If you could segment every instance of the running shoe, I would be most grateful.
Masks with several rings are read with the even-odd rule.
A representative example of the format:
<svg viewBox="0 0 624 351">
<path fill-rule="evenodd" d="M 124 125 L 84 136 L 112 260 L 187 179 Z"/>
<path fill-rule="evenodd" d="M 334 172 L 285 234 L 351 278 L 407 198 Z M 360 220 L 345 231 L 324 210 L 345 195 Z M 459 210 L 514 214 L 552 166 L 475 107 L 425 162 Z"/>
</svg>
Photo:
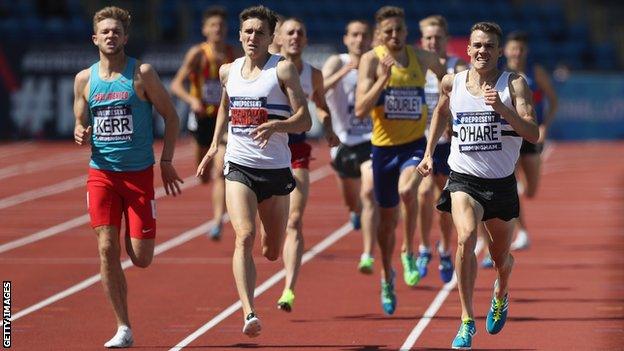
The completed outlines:
<svg viewBox="0 0 624 351">
<path fill-rule="evenodd" d="M 489 269 L 494 268 L 494 263 L 490 255 L 488 254 L 486 255 L 485 255 L 481 263 L 481 267 L 484 268 Z"/>
<path fill-rule="evenodd" d="M 219 241 L 221 238 L 222 226 L 221 222 L 220 224 L 216 224 L 211 227 L 208 234 L 211 240 L 215 241 Z"/>
<path fill-rule="evenodd" d="M 467 350 L 471 349 L 472 338 L 476 333 L 476 329 L 474 320 L 470 319 L 466 319 L 468 320 L 463 320 L 460 326 L 457 334 L 452 343 L 452 349 L 462 349 Z"/>
<path fill-rule="evenodd" d="M 252 312 L 247 315 L 245 319 L 244 326 L 242 332 L 246 335 L 250 337 L 256 337 L 260 334 L 262 327 L 261 328 L 261 323 L 259 319 L 254 312 Z"/>
<path fill-rule="evenodd" d="M 523 250 L 528 249 L 530 245 L 530 241 L 528 235 L 528 233 L 524 230 L 519 230 L 516 236 L 516 239 L 512 242 L 511 246 L 511 250 L 515 251 L 518 250 Z"/>
<path fill-rule="evenodd" d="M 363 273 L 364 274 L 372 274 L 373 270 L 374 258 L 369 255 L 365 254 L 362 254 L 358 267 L 359 272 Z"/>
<path fill-rule="evenodd" d="M 450 282 L 452 280 L 454 272 L 454 268 L 453 263 L 451 259 L 451 256 L 449 255 L 444 256 L 440 255 L 440 262 L 439 267 L 440 277 L 443 282 L 446 283 Z"/>
<path fill-rule="evenodd" d="M 431 260 L 432 256 L 430 252 L 420 252 L 418 257 L 416 260 L 416 266 L 420 275 L 420 278 L 425 278 L 428 272 L 428 265 Z"/>
<path fill-rule="evenodd" d="M 490 309 L 488 312 L 486 320 L 486 329 L 489 334 L 496 334 L 501 331 L 505 324 L 508 312 L 508 294 L 506 294 L 501 300 L 493 296 Z"/>
<path fill-rule="evenodd" d="M 411 253 L 410 254 L 406 253 L 401 253 L 401 258 L 403 269 L 404 280 L 407 285 L 411 287 L 415 286 L 420 280 L 420 275 L 416 265 L 416 261 Z"/>
<path fill-rule="evenodd" d="M 293 308 L 295 296 L 293 291 L 290 289 L 285 289 L 282 295 L 279 299 L 277 303 L 277 308 L 286 312 L 291 312 L 292 308 Z"/>
<path fill-rule="evenodd" d="M 350 221 L 352 225 L 354 230 L 360 230 L 361 228 L 361 215 L 357 213 L 353 212 L 351 212 L 350 215 Z"/>
<path fill-rule="evenodd" d="M 123 325 L 118 327 L 116 334 L 108 341 L 104 345 L 104 347 L 109 348 L 127 348 L 132 346 L 133 342 L 133 335 L 131 329 L 127 326 Z"/>
<path fill-rule="evenodd" d="M 381 301 L 382 307 L 385 313 L 389 315 L 393 314 L 396 308 L 397 301 L 394 289 L 395 275 L 394 269 L 391 274 L 390 281 L 388 282 L 382 279 L 381 284 Z"/>
</svg>

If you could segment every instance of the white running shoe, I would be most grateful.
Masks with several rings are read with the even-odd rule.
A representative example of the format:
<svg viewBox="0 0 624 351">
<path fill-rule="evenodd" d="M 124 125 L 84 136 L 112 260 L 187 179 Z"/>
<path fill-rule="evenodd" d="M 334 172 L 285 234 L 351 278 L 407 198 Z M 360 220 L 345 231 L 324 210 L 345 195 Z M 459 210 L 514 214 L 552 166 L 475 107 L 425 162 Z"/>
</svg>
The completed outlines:
<svg viewBox="0 0 624 351">
<path fill-rule="evenodd" d="M 123 325 L 118 327 L 117 333 L 108 341 L 103 345 L 107 348 L 126 348 L 132 346 L 133 342 L 133 337 L 131 329 L 127 326 Z"/>
<path fill-rule="evenodd" d="M 516 239 L 512 242 L 511 247 L 512 251 L 528 249 L 530 245 L 530 241 L 528 235 L 528 233 L 524 230 L 519 230 L 516 236 Z"/>
<path fill-rule="evenodd" d="M 242 332 L 246 335 L 253 338 L 259 336 L 260 333 L 262 328 L 261 323 L 258 317 L 252 312 L 247 315 Z"/>
</svg>

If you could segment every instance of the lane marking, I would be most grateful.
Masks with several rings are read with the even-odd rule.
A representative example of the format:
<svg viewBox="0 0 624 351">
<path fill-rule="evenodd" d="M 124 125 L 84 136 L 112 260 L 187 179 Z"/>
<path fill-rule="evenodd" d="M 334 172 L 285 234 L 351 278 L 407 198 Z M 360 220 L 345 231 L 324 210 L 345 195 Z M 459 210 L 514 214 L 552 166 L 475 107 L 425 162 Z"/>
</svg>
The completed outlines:
<svg viewBox="0 0 624 351">
<path fill-rule="evenodd" d="M 37 303 L 21 310 L 12 316 L 11 321 L 14 321 L 39 310 L 89 287 L 97 283 L 101 280 L 101 274 L 96 274 L 79 283 Z M 195 238 L 204 234 L 210 229 L 212 221 L 208 221 L 177 236 L 163 243 L 156 246 L 154 252 L 154 256 L 159 255 L 169 250 L 185 243 Z M 310 172 L 310 180 L 316 182 L 332 172 L 330 165 L 326 165 Z M 127 259 L 121 263 L 123 270 L 133 266 L 130 259 Z M 199 184 L 198 178 L 194 177 L 188 177 L 195 179 L 196 184 Z M 191 183 L 185 180 L 184 185 Z M 224 221 L 230 221 L 227 216 Z"/>
<path fill-rule="evenodd" d="M 242 303 L 238 300 L 220 313 L 177 344 L 168 351 L 177 351 L 187 346 L 192 342 L 230 316 L 242 307 Z M 301 264 L 302 266 L 309 261 L 342 238 L 353 230 L 351 223 L 346 223 L 308 251 L 303 255 Z M 285 269 L 281 269 L 255 289 L 254 298 L 259 296 L 284 278 L 286 274 Z"/>
</svg>

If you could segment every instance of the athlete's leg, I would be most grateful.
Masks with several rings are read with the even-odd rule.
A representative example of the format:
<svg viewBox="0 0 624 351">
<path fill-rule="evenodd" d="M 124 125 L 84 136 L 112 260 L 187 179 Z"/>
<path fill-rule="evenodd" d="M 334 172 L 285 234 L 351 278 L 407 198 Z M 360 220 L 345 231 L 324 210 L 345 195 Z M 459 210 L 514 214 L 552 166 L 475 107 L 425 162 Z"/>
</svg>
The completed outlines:
<svg viewBox="0 0 624 351">
<path fill-rule="evenodd" d="M 419 229 L 420 245 L 429 248 L 430 246 L 430 234 L 434 212 L 433 212 L 434 186 L 433 176 L 423 178 L 423 179 L 418 187 L 418 207 L 417 226 Z"/>
<path fill-rule="evenodd" d="M 212 168 L 212 178 L 213 182 L 212 191 L 213 220 L 214 224 L 220 226 L 217 228 L 220 235 L 221 228 L 223 221 L 226 207 L 225 204 L 225 178 L 223 173 L 224 163 L 225 145 L 220 145 L 218 151 L 213 160 Z M 213 234 L 212 230 L 210 234 Z"/>
<path fill-rule="evenodd" d="M 514 220 L 504 221 L 497 218 L 486 220 L 485 226 L 489 233 L 491 239 L 489 243 L 489 251 L 495 267 L 497 274 L 498 283 L 495 289 L 495 294 L 497 298 L 503 298 L 507 292 L 509 279 L 514 263 L 514 259 L 510 252 L 511 239 L 513 238 Z"/>
<path fill-rule="evenodd" d="M 94 228 L 98 239 L 98 246 L 100 261 L 100 272 L 105 293 L 112 304 L 118 326 L 126 326 L 130 327 L 130 323 L 128 315 L 127 298 L 127 288 L 126 281 L 121 264 L 120 255 L 121 246 L 120 248 L 119 229 L 115 226 L 104 225 Z"/>
<path fill-rule="evenodd" d="M 307 202 L 309 191 L 309 170 L 305 168 L 294 168 L 293 173 L 296 182 L 296 186 L 294 191 L 290 193 L 290 206 L 286 231 L 286 236 L 283 251 L 283 259 L 286 272 L 285 283 L 285 289 L 289 289 L 294 290 L 304 248 L 304 240 L 302 230 L 303 223 L 302 222 L 303 216 Z"/>
<path fill-rule="evenodd" d="M 383 267 L 382 274 L 382 280 L 389 281 L 392 276 L 392 258 L 395 242 L 395 232 L 398 221 L 399 213 L 397 206 L 388 208 L 380 207 L 379 210 L 379 224 L 377 234 L 377 238 L 380 249 L 380 253 L 382 260 Z"/>
<path fill-rule="evenodd" d="M 378 206 L 374 198 L 373 174 L 371 164 L 373 163 L 369 160 L 361 164 L 360 168 L 361 174 L 361 180 L 360 197 L 362 205 L 362 213 L 361 217 L 363 241 L 363 253 L 372 257 L 374 253 L 374 248 L 377 234 L 377 230 L 379 223 L 379 219 Z"/>
<path fill-rule="evenodd" d="M 235 248 L 233 256 L 233 272 L 237 289 L 242 305 L 243 314 L 246 316 L 254 311 L 253 299 L 256 280 L 256 270 L 252 253 L 255 236 L 255 218 L 257 210 L 257 198 L 252 189 L 239 182 L 226 180 L 226 202 L 231 223 L 235 232 Z"/>
<path fill-rule="evenodd" d="M 289 208 L 289 195 L 273 196 L 261 202 L 258 206 L 258 211 L 259 217 L 262 223 L 263 229 L 261 241 L 262 241 L 262 253 L 264 257 L 271 261 L 277 260 L 283 244 L 286 231 Z"/>
<path fill-rule="evenodd" d="M 209 148 L 209 146 L 203 146 L 198 143 L 196 139 L 195 141 L 195 154 L 196 164 L 198 165 L 200 164 Z M 200 180 L 202 184 L 207 184 L 211 181 L 211 176 L 210 172 L 204 172 L 204 174 L 200 176 Z M 212 162 L 212 159 L 209 164 L 207 169 L 211 169 L 213 160 Z"/>
<path fill-rule="evenodd" d="M 416 225 L 418 200 L 417 195 L 417 190 L 422 178 L 416 169 L 416 166 L 408 166 L 401 171 L 399 181 L 398 189 L 401 202 L 401 210 L 403 218 L 404 228 L 404 238 L 401 250 L 404 253 L 411 254 L 413 251 L 413 239 Z"/>
<path fill-rule="evenodd" d="M 469 195 L 463 192 L 451 192 L 452 210 L 452 216 L 458 235 L 458 243 L 455 262 L 458 285 L 462 310 L 462 320 L 470 319 L 474 319 L 472 302 L 477 270 L 477 265 L 476 256 L 474 251 L 476 246 L 477 238 L 478 225 L 483 216 L 484 210 L 482 206 Z"/>
<path fill-rule="evenodd" d="M 360 189 L 360 179 L 356 178 L 343 178 L 337 175 L 336 176 L 340 190 L 345 204 L 351 213 L 361 214 L 362 209 L 362 205 L 360 201 L 359 195 Z"/>
<path fill-rule="evenodd" d="M 453 227 L 453 221 L 451 213 L 445 212 L 439 212 L 439 220 L 441 232 L 441 237 L 439 250 L 443 252 L 449 252 L 451 247 L 451 239 Z M 434 199 L 439 198 L 439 191 L 441 190 L 443 189 L 448 179 L 448 176 L 442 174 L 434 175 L 434 179 L 437 186 L 438 191 L 435 192 Z"/>
<path fill-rule="evenodd" d="M 153 259 L 154 250 L 155 246 L 155 239 L 146 239 L 134 238 L 130 237 L 129 233 L 126 233 L 125 237 L 125 241 L 126 251 L 131 260 L 136 267 L 147 268 L 151 263 Z"/>
</svg>

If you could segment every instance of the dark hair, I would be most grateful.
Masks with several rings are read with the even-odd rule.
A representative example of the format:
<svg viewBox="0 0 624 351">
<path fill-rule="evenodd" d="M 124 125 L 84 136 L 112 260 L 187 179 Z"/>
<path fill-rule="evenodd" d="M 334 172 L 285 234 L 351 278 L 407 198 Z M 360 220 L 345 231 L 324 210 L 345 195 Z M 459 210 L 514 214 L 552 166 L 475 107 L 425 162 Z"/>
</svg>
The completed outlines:
<svg viewBox="0 0 624 351">
<path fill-rule="evenodd" d="M 243 10 L 239 15 L 240 25 L 242 28 L 242 23 L 248 19 L 253 18 L 259 19 L 263 21 L 267 21 L 269 26 L 270 35 L 274 34 L 276 24 L 278 19 L 275 13 L 267 7 L 261 5 L 250 7 Z"/>
<path fill-rule="evenodd" d="M 403 9 L 399 7 L 393 6 L 384 6 L 379 9 L 375 14 L 375 19 L 377 24 L 378 24 L 384 20 L 390 18 L 394 17 L 398 17 L 404 20 L 405 18 L 405 14 Z"/>
<path fill-rule="evenodd" d="M 371 27 L 367 20 L 361 19 L 352 19 L 346 24 L 345 29 L 345 34 L 348 34 L 348 30 L 350 25 L 353 23 L 361 23 L 365 25 L 368 29 L 369 33 Z"/>
<path fill-rule="evenodd" d="M 497 38 L 499 47 L 501 46 L 502 42 L 502 32 L 501 27 L 497 24 L 493 22 L 478 22 L 471 27 L 470 34 L 474 33 L 473 32 L 478 30 L 486 33 L 495 34 Z"/>
<path fill-rule="evenodd" d="M 528 34 L 526 32 L 522 31 L 511 31 L 506 37 L 506 42 L 513 41 L 518 41 L 523 43 L 524 44 L 528 44 L 529 40 Z"/>
<path fill-rule="evenodd" d="M 212 17 L 217 16 L 223 19 L 223 20 L 227 20 L 227 11 L 225 7 L 219 6 L 211 6 L 206 9 L 203 14 L 202 21 L 204 22 L 208 20 L 208 19 Z"/>
</svg>

